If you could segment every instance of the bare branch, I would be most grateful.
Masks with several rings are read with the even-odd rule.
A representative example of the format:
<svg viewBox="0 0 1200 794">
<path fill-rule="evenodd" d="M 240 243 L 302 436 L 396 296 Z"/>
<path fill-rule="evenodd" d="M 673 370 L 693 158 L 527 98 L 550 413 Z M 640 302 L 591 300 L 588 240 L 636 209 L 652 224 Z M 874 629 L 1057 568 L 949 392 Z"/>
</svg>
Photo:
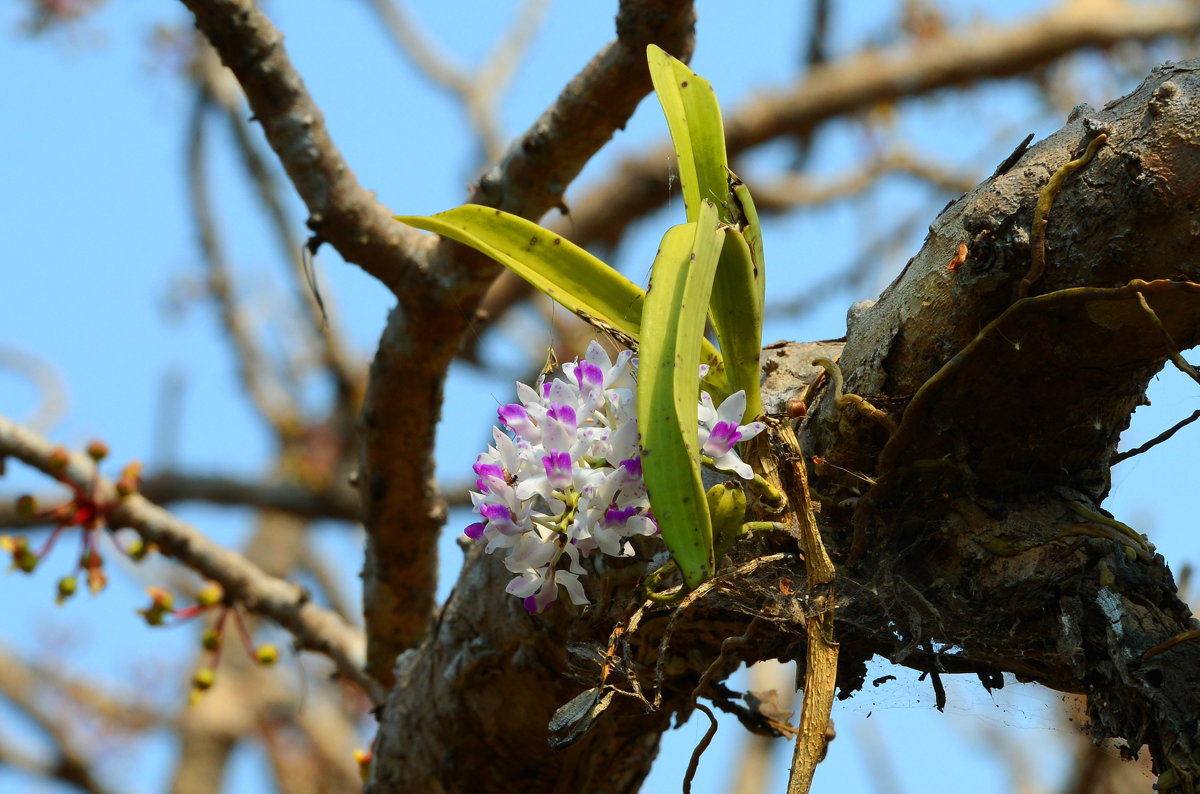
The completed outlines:
<svg viewBox="0 0 1200 794">
<path fill-rule="evenodd" d="M 299 566 L 311 576 L 324 595 L 331 608 L 352 626 L 360 617 L 361 610 L 357 608 L 347 596 L 343 584 L 335 574 L 330 562 L 313 548 L 310 539 L 305 538 L 300 551 Z"/>
<path fill-rule="evenodd" d="M 131 696 L 103 691 L 97 684 L 69 676 L 52 665 L 27 663 L 0 645 L 0 689 L 18 691 L 30 695 L 42 689 L 55 691 L 62 699 L 96 717 L 106 725 L 124 731 L 142 731 L 154 727 L 169 726 L 172 720 L 149 704 Z M 77 718 L 88 716 L 81 713 Z"/>
<path fill-rule="evenodd" d="M 544 16 L 549 0 L 524 0 L 513 23 L 485 61 L 473 71 L 452 63 L 447 55 L 436 50 L 435 45 L 418 29 L 403 0 L 368 0 L 398 46 L 428 78 L 460 99 L 478 136 L 485 162 L 492 162 L 502 154 L 504 137 L 496 118 L 496 107 L 517 64 Z"/>
<path fill-rule="evenodd" d="M 348 262 L 355 263 L 399 294 L 407 274 L 420 267 L 416 254 L 425 246 L 417 233 L 393 221 L 390 212 L 361 186 L 329 135 L 323 116 L 288 57 L 281 34 L 251 0 L 183 0 L 196 17 L 196 23 L 237 78 L 259 123 L 310 213 L 308 224 L 320 240 L 331 242 Z"/>
<path fill-rule="evenodd" d="M 150 501 L 161 506 L 187 502 L 197 502 L 234 507 L 245 507 L 276 511 L 311 519 L 336 519 L 355 522 L 360 519 L 360 505 L 357 491 L 347 485 L 339 484 L 320 490 L 289 482 L 243 480 L 228 476 L 200 474 L 163 470 L 144 477 L 139 491 Z M 0 527 L 23 528 L 46 526 L 46 520 L 21 516 L 15 509 L 14 498 L 0 497 Z M 35 495 L 36 504 L 54 504 L 64 498 L 61 493 L 48 493 Z"/>
<path fill-rule="evenodd" d="M 404 0 L 367 0 L 370 4 L 403 54 L 410 58 L 416 68 L 432 81 L 451 92 L 464 97 L 469 91 L 468 85 L 472 77 L 467 68 L 452 62 L 450 56 L 438 49 L 412 17 Z"/>
<path fill-rule="evenodd" d="M 1185 418 L 1147 442 L 1137 447 L 1115 455 L 1112 459 L 1112 466 L 1134 456 L 1144 453 L 1155 446 L 1168 440 L 1179 430 L 1200 418 L 1200 408 Z"/>
<path fill-rule="evenodd" d="M 219 789 L 224 772 L 238 745 L 260 744 L 276 766 L 280 794 L 324 794 L 359 789 L 352 751 L 356 744 L 352 721 L 362 714 L 361 705 L 323 682 L 310 682 L 303 665 L 279 664 L 264 669 L 244 653 L 224 654 L 218 672 L 218 685 L 180 716 L 178 732 L 182 741 L 172 787 L 173 794 L 204 794 Z M 244 552 L 247 560 L 273 576 L 282 577 L 302 566 L 306 552 L 309 526 L 297 517 L 266 511 L 259 516 Z M 201 650 L 197 665 L 211 665 L 208 653 Z M 292 764 L 285 769 L 276 764 L 283 757 L 291 757 Z M 280 461 L 274 474 L 282 475 L 287 463 Z"/>
<path fill-rule="evenodd" d="M 247 317 L 234 295 L 230 272 L 221 246 L 212 212 L 205 171 L 205 114 L 213 105 L 209 89 L 202 84 L 197 93 L 189 126 L 188 147 L 188 169 L 189 193 L 196 222 L 200 246 L 208 273 L 207 288 L 219 309 L 220 318 L 234 350 L 240 376 L 247 393 L 261 416 L 279 432 L 297 422 L 299 409 L 285 385 L 273 373 L 266 356 L 253 334 Z"/>
<path fill-rule="evenodd" d="M 517 66 L 544 18 L 549 7 L 549 0 L 522 0 L 513 23 L 488 56 L 478 71 L 477 77 L 482 83 L 481 91 L 495 95 L 501 94 L 511 80 Z"/>
<path fill-rule="evenodd" d="M 565 190 L 589 159 L 624 124 L 650 87 L 644 46 L 653 41 L 683 61 L 691 58 L 694 12 L 690 3 L 679 0 L 624 0 L 617 17 L 618 39 L 607 46 L 566 86 L 553 105 L 542 114 L 529 131 L 511 145 L 503 159 L 485 174 L 472 193 L 472 201 L 530 217 L 538 217 L 552 207 L 563 207 Z"/>
<path fill-rule="evenodd" d="M 244 110 L 243 100 L 230 75 L 220 64 L 218 56 L 203 36 L 196 35 L 196 54 L 191 72 L 215 105 L 223 110 L 228 119 L 235 143 L 249 178 L 266 211 L 284 259 L 290 266 L 291 282 L 295 290 L 297 302 L 303 307 L 313 345 L 320 350 L 320 361 L 337 385 L 339 394 L 352 397 L 360 390 L 364 375 L 364 367 L 352 359 L 336 320 L 318 301 L 313 291 L 303 253 L 303 242 L 292 233 L 293 224 L 285 211 L 278 185 L 243 116 Z"/>
<path fill-rule="evenodd" d="M 333 661 L 341 674 L 358 683 L 372 700 L 378 702 L 382 694 L 379 684 L 361 669 L 362 637 L 335 614 L 313 603 L 301 587 L 267 575 L 240 555 L 215 544 L 196 528 L 180 520 L 137 493 L 120 501 L 109 513 L 110 526 L 134 528 L 147 543 L 152 543 L 166 556 L 173 557 L 201 575 L 221 584 L 227 597 L 250 611 L 272 619 L 293 634 L 298 648 L 323 654 Z M 57 448 L 47 440 L 0 416 L 0 455 L 14 457 L 47 474 L 55 472 L 52 459 Z M 91 487 L 95 468 L 87 457 L 72 452 L 64 475 L 81 487 Z M 108 479 L 97 475 L 94 480 L 97 498 L 105 503 L 115 500 L 115 488 Z"/>
<path fill-rule="evenodd" d="M 829 203 L 860 194 L 873 186 L 881 176 L 893 174 L 908 175 L 928 183 L 939 190 L 958 195 L 972 189 L 978 181 L 978 175 L 957 172 L 902 148 L 896 148 L 832 178 L 818 180 L 798 174 L 791 174 L 774 181 L 758 180 L 754 182 L 753 197 L 759 212 L 782 213 L 802 207 Z"/>
<path fill-rule="evenodd" d="M 867 240 L 862 245 L 861 250 L 848 265 L 824 279 L 813 284 L 794 297 L 780 299 L 767 304 L 766 310 L 769 315 L 776 316 L 790 315 L 798 316 L 818 306 L 838 292 L 856 289 L 865 283 L 872 272 L 877 271 L 881 262 L 886 260 L 889 251 L 897 246 L 922 224 L 923 215 L 914 211 L 890 228 Z"/>
<path fill-rule="evenodd" d="M 62 715 L 38 702 L 35 694 L 39 687 L 33 672 L 10 656 L 0 653 L 0 693 L 39 727 L 53 745 L 56 756 L 50 764 L 44 764 L 10 750 L 0 751 L 0 757 L 17 765 L 32 773 L 60 780 L 91 794 L 105 794 L 108 790 L 91 774 L 96 762 L 84 754 L 71 734 L 69 721 L 62 719 Z"/>
<path fill-rule="evenodd" d="M 809 71 L 828 60 L 827 41 L 829 34 L 830 12 L 831 0 L 813 0 L 807 41 L 802 56 L 804 71 Z M 789 169 L 795 172 L 801 171 L 811 151 L 813 131 L 810 130 L 795 136 L 796 151 Z"/>
</svg>

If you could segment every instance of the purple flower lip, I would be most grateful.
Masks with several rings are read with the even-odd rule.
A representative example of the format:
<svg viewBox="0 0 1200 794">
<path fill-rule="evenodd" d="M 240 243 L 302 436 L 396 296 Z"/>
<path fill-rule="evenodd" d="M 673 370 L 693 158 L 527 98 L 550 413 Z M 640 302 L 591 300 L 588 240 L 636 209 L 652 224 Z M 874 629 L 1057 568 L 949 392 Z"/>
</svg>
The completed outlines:
<svg viewBox="0 0 1200 794">
<path fill-rule="evenodd" d="M 548 455 L 542 458 L 547 477 L 552 487 L 561 489 L 570 485 L 572 481 L 572 462 L 569 453 L 551 450 Z"/>
<path fill-rule="evenodd" d="M 508 536 L 521 535 L 524 530 L 514 522 L 511 511 L 505 505 L 489 504 L 482 504 L 478 510 L 487 523 L 492 524 L 494 529 Z"/>
<path fill-rule="evenodd" d="M 524 407 L 515 403 L 511 403 L 500 407 L 497 411 L 499 417 L 505 425 L 511 427 L 514 421 L 528 420 L 528 413 Z"/>
<path fill-rule="evenodd" d="M 741 439 L 742 434 L 736 425 L 725 421 L 719 421 L 713 429 L 706 445 L 720 450 L 720 454 L 727 452 Z"/>
<path fill-rule="evenodd" d="M 605 513 L 604 519 L 607 524 L 623 524 L 637 512 L 636 508 L 629 506 L 621 509 L 613 508 L 609 508 Z"/>
<path fill-rule="evenodd" d="M 488 479 L 494 478 L 502 482 L 506 482 L 506 476 L 502 467 L 495 464 L 487 464 L 478 462 L 473 465 L 474 472 L 479 476 L 476 483 L 478 491 L 482 493 L 488 493 L 489 489 L 487 483 Z"/>
<path fill-rule="evenodd" d="M 603 386 L 603 373 L 599 367 L 585 360 L 580 362 L 575 369 L 575 378 L 581 391 L 600 388 Z"/>
<path fill-rule="evenodd" d="M 485 526 L 483 522 L 477 522 L 467 526 L 464 530 L 464 534 L 473 540 L 479 541 L 483 537 Z"/>
<path fill-rule="evenodd" d="M 511 511 L 505 505 L 489 504 L 480 505 L 480 514 L 489 521 L 512 521 Z"/>
<path fill-rule="evenodd" d="M 550 408 L 547 413 L 547 417 L 559 421 L 572 428 L 577 428 L 577 417 L 575 411 L 571 406 L 557 403 L 552 403 Z"/>
</svg>

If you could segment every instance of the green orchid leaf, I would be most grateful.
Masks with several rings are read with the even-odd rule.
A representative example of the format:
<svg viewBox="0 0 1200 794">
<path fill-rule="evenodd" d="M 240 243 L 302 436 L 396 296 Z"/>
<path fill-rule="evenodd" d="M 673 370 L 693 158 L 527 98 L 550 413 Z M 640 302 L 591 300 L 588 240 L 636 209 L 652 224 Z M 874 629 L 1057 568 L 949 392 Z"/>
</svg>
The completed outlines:
<svg viewBox="0 0 1200 794">
<path fill-rule="evenodd" d="M 524 218 L 480 205 L 467 204 L 430 217 L 397 215 L 396 220 L 418 229 L 434 232 L 476 249 L 508 268 L 547 295 L 587 321 L 598 320 L 633 340 L 637 339 L 645 295 L 644 291 L 617 271 L 579 246 Z"/>
<path fill-rule="evenodd" d="M 727 228 L 710 301 L 710 315 L 727 371 L 731 391 L 746 390 L 747 404 L 745 416 L 748 421 L 757 417 L 762 411 L 760 387 L 760 358 L 763 317 L 751 249 L 742 233 L 733 228 Z"/>
<path fill-rule="evenodd" d="M 712 576 L 715 568 L 712 528 L 705 493 L 701 482 L 697 408 L 702 341 L 708 304 L 726 230 L 718 225 L 715 204 L 702 200 L 697 222 L 673 227 L 664 236 L 652 270 L 640 332 L 638 410 L 643 474 L 660 532 L 690 589 Z"/>
<path fill-rule="evenodd" d="M 731 213 L 741 218 L 733 223 L 741 232 L 749 247 L 753 266 L 757 295 L 757 312 L 761 317 L 765 300 L 765 261 L 763 251 L 762 233 L 757 212 L 748 187 L 731 171 L 729 171 L 729 201 L 732 202 Z"/>
<path fill-rule="evenodd" d="M 524 218 L 480 205 L 467 204 L 433 216 L 396 216 L 396 220 L 418 229 L 437 233 L 478 250 L 506 267 L 585 321 L 615 337 L 628 347 L 636 350 L 646 293 L 613 268 L 570 241 Z M 716 401 L 730 393 L 722 357 L 710 341 L 703 340 L 702 359 L 711 367 L 705 386 Z"/>
<path fill-rule="evenodd" d="M 647 58 L 654 88 L 664 111 L 675 150 L 688 221 L 698 221 L 701 200 L 709 200 L 724 208 L 729 189 L 725 141 L 719 105 L 710 83 L 656 45 L 647 46 Z M 720 217 L 723 222 L 730 223 L 730 218 Z"/>
</svg>

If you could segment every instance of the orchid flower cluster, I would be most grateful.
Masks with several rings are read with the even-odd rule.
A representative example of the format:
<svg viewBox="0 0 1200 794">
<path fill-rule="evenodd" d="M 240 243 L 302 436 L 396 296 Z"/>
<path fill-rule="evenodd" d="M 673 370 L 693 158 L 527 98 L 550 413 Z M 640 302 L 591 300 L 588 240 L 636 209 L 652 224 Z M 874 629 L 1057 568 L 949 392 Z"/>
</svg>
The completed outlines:
<svg viewBox="0 0 1200 794">
<path fill-rule="evenodd" d="M 562 366 L 564 377 L 547 382 L 543 374 L 536 388 L 517 382 L 519 401 L 498 408 L 499 419 L 510 432 L 493 427 L 494 445 L 478 456 L 473 468 L 478 478 L 471 499 L 482 520 L 465 528 L 466 536 L 484 545 L 487 554 L 506 549 L 505 566 L 515 575 L 505 590 L 522 600 L 528 612 L 539 613 L 556 599 L 561 586 L 576 605 L 590 604 L 579 578 L 586 572 L 579 562 L 596 551 L 615 557 L 633 556 L 632 537 L 657 535 L 658 531 L 641 471 L 636 412 L 636 361 L 628 350 L 618 354 L 615 363 L 598 343 L 591 342 L 584 358 Z M 751 480 L 754 472 L 736 453 L 735 444 L 758 435 L 766 427 L 760 422 L 739 425 L 746 407 L 745 392 L 736 392 L 715 408 L 709 395 L 702 390 L 698 410 L 698 438 L 702 454 L 712 459 L 712 466 Z"/>
</svg>

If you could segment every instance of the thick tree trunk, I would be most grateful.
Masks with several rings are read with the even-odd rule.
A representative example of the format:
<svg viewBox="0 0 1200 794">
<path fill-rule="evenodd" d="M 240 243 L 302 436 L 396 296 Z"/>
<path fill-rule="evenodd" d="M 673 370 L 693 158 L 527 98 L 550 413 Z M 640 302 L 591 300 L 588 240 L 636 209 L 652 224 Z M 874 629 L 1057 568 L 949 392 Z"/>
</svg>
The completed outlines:
<svg viewBox="0 0 1200 794">
<path fill-rule="evenodd" d="M 1157 646 L 1197 626 L 1175 591 L 1166 562 L 1100 510 L 1117 439 L 1173 345 L 1184 350 L 1200 339 L 1200 63 L 1158 69 L 1136 92 L 1099 110 L 1077 107 L 1068 125 L 947 208 L 934 223 L 923 249 L 875 305 L 855 308 L 840 361 L 847 391 L 866 398 L 899 425 L 894 432 L 818 383 L 801 431 L 822 533 L 839 569 L 836 611 L 841 695 L 856 690 L 874 653 L 922 670 L 976 674 L 990 686 L 1006 671 L 1061 691 L 1087 693 L 1094 735 L 1125 738 L 1133 752 L 1148 743 L 1162 782 L 1200 780 L 1200 642 L 1185 641 L 1158 652 Z M 707 669 L 717 682 L 743 661 L 804 658 L 805 621 L 812 607 L 803 593 L 804 569 L 795 541 L 783 535 L 738 546 L 715 588 L 684 611 L 663 654 L 659 643 L 679 608 L 651 609 L 610 648 L 610 634 L 633 615 L 642 563 L 611 562 L 588 579 L 593 607 L 574 614 L 561 605 L 534 617 L 501 591 L 508 577 L 497 561 L 471 551 L 456 588 L 427 641 L 398 659 L 395 685 L 383 710 L 369 792 L 637 791 L 672 714 L 691 712 L 694 691 Z M 584 738 L 562 750 L 548 748 L 554 710 L 599 682 L 602 667 L 608 670 L 603 696 L 638 685 L 658 710 L 618 692 Z M 810 359 L 836 351 L 836 347 L 783 346 L 764 351 L 764 372 L 777 409 L 816 376 Z M 1049 213 L 1044 274 L 1032 273 L 1031 226 L 1042 188 L 1100 132 L 1108 136 L 1093 158 L 1066 177 Z M 963 243 L 966 261 L 955 271 L 946 266 Z M 700 695 L 720 698 L 720 688 L 707 683 Z M 559 739 L 587 720 L 558 726 Z"/>
</svg>

